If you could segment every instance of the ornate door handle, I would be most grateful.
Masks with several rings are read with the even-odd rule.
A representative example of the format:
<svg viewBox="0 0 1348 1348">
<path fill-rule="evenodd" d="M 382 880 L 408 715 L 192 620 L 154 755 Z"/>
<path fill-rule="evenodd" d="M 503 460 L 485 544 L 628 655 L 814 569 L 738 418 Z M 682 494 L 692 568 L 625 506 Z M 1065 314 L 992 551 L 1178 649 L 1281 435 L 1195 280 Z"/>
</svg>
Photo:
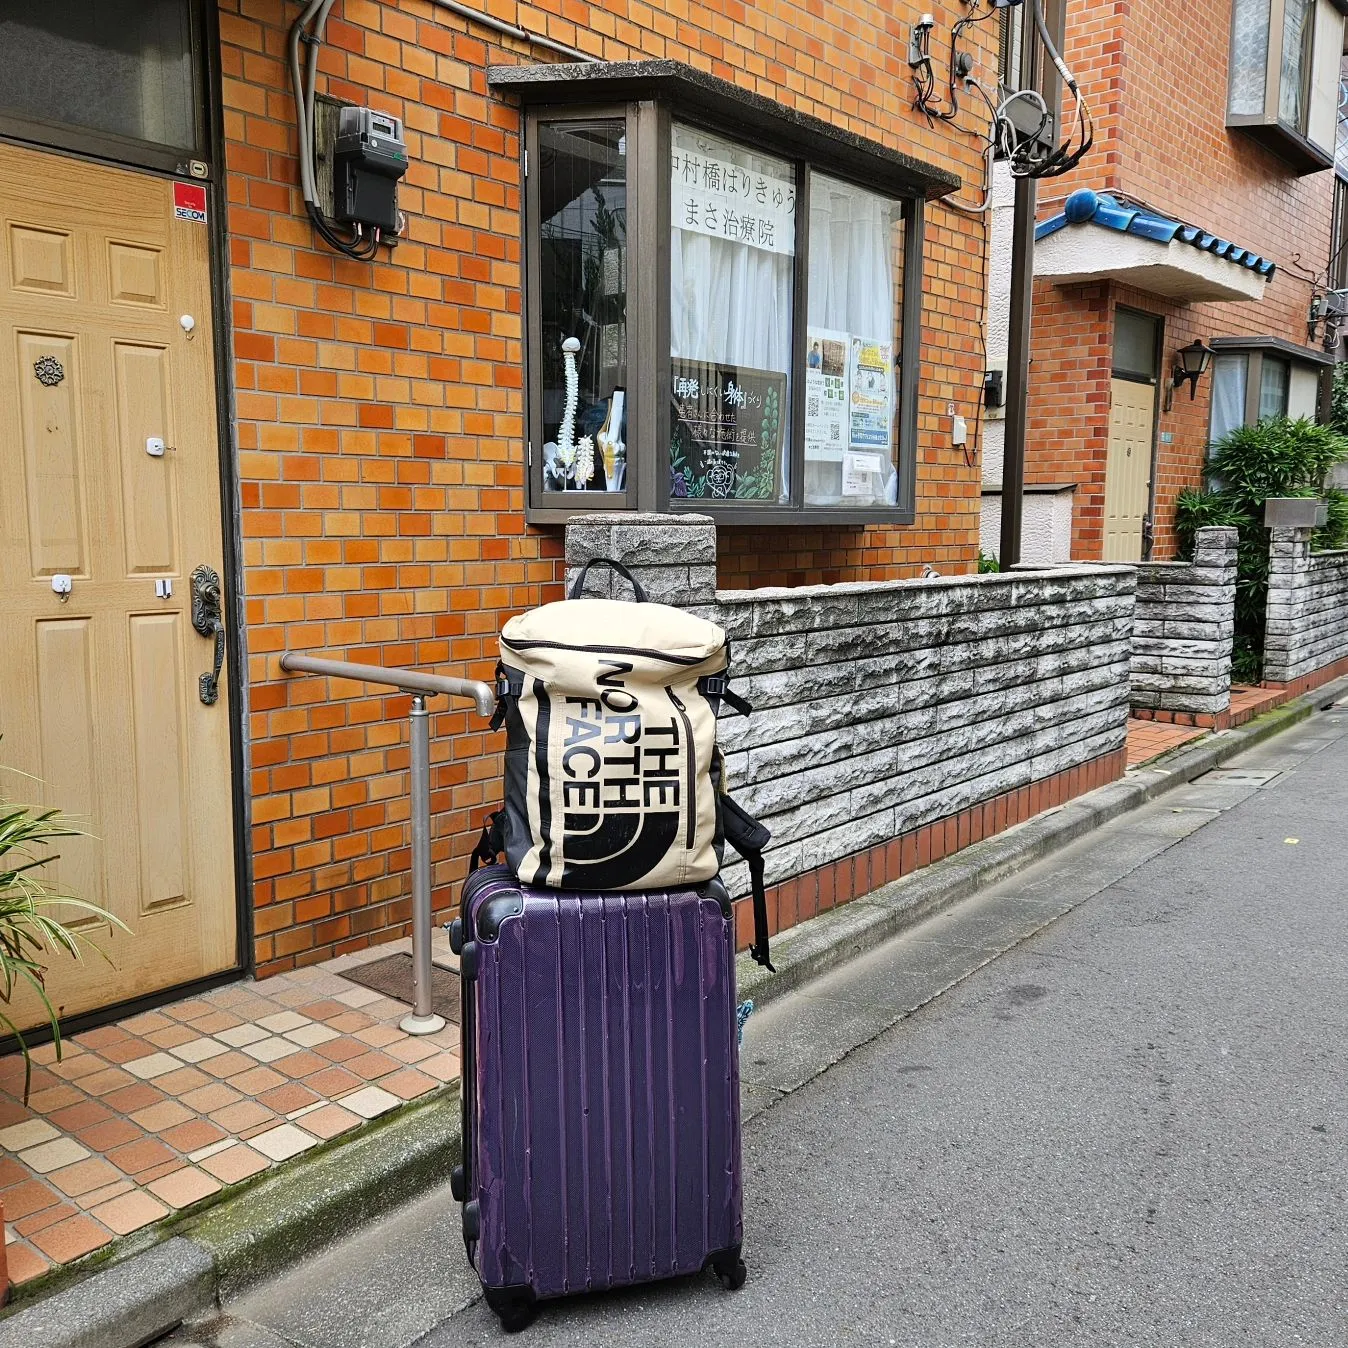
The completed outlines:
<svg viewBox="0 0 1348 1348">
<path fill-rule="evenodd" d="M 191 622 L 197 634 L 214 640 L 213 669 L 199 676 L 199 698 L 204 705 L 211 706 L 217 702 L 219 694 L 218 684 L 225 653 L 225 634 L 221 609 L 221 582 L 217 571 L 202 563 L 194 569 L 190 576 L 191 596 Z"/>
</svg>

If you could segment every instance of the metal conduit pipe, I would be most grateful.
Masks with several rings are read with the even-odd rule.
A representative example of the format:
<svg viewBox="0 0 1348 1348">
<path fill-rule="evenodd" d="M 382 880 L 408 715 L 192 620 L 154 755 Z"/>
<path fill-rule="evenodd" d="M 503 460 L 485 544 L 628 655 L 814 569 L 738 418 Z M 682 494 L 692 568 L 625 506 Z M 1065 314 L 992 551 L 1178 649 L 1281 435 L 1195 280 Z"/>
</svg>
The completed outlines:
<svg viewBox="0 0 1348 1348">
<path fill-rule="evenodd" d="M 576 49 L 495 18 L 490 15 L 454 0 L 430 0 L 434 7 L 447 10 L 467 20 L 481 25 L 499 34 L 511 37 L 580 62 L 592 62 L 600 59 Z"/>
</svg>

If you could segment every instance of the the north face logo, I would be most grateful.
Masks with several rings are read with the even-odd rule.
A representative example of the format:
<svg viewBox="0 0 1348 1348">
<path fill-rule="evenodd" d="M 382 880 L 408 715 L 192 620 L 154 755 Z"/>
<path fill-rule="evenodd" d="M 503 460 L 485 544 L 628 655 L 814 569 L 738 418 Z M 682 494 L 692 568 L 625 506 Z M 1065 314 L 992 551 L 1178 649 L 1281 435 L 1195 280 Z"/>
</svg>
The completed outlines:
<svg viewBox="0 0 1348 1348">
<path fill-rule="evenodd" d="M 669 689 L 667 710 L 644 703 L 625 686 L 633 665 L 610 659 L 602 662 L 595 695 L 566 697 L 561 762 L 564 841 L 561 848 L 569 882 L 597 888 L 635 882 L 660 862 L 678 835 L 680 811 L 687 792 L 686 776 L 690 748 L 688 724 Z"/>
</svg>

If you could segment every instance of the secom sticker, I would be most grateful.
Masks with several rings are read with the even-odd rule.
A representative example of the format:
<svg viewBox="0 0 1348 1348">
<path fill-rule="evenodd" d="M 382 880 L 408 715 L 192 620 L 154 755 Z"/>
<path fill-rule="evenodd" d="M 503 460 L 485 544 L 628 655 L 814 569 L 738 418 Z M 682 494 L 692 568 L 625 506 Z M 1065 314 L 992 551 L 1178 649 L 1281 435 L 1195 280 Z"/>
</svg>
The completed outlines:
<svg viewBox="0 0 1348 1348">
<path fill-rule="evenodd" d="M 207 222 L 207 196 L 205 187 L 197 184 L 181 182 L 175 182 L 173 186 L 174 214 L 175 218 L 203 223 Z"/>
</svg>

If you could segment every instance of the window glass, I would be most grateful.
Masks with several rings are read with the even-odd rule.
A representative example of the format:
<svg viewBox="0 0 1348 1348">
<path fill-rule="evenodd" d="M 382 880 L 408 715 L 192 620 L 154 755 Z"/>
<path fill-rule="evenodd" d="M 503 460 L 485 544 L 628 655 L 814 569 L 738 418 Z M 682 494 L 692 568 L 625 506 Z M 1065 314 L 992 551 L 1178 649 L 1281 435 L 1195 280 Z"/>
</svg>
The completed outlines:
<svg viewBox="0 0 1348 1348">
<path fill-rule="evenodd" d="M 671 391 L 670 488 L 671 497 L 769 503 L 788 502 L 795 235 L 795 171 L 791 163 L 677 122 L 672 128 L 670 285 Z"/>
<path fill-rule="evenodd" d="M 1334 186 L 1333 208 L 1331 234 L 1331 250 L 1328 269 L 1329 285 L 1332 289 L 1348 289 L 1348 182 L 1336 176 Z"/>
<path fill-rule="evenodd" d="M 625 121 L 621 118 L 586 121 L 546 122 L 539 125 L 540 279 L 543 464 L 544 490 L 622 490 L 626 482 L 627 266 Z"/>
<path fill-rule="evenodd" d="M 1348 176 L 1348 54 L 1341 59 L 1338 93 L 1335 159 L 1335 167 L 1341 175 Z"/>
<path fill-rule="evenodd" d="M 1157 373 L 1157 342 L 1158 318 L 1122 307 L 1116 309 L 1113 360 L 1113 372 L 1118 375 L 1140 379 L 1154 380 Z"/>
<path fill-rule="evenodd" d="M 1216 356 L 1212 368 L 1212 390 L 1210 442 L 1213 446 L 1231 432 L 1244 424 L 1248 374 L 1248 357 L 1244 354 L 1226 354 Z"/>
<path fill-rule="evenodd" d="M 1264 112 L 1270 28 L 1270 0 L 1233 0 L 1232 22 L 1233 32 L 1229 92 L 1229 112 L 1234 115 L 1258 115 Z"/>
<path fill-rule="evenodd" d="M 1287 361 L 1264 355 L 1262 363 L 1259 398 L 1259 421 L 1287 415 L 1290 380 L 1290 365 Z"/>
<path fill-rule="evenodd" d="M 1284 0 L 1284 12 L 1279 101 L 1279 119 L 1300 130 L 1304 129 L 1308 108 L 1309 80 L 1315 7 L 1314 0 Z"/>
<path fill-rule="evenodd" d="M 0 108 L 36 121 L 61 123 L 179 149 L 197 148 L 189 5 L 183 0 L 67 0 L 46 6 L 25 0 L 0 0 Z"/>
<path fill-rule="evenodd" d="M 812 175 L 810 194 L 804 492 L 806 505 L 864 506 L 893 504 L 897 501 L 898 355 L 900 284 L 903 254 L 903 223 L 900 203 L 818 173 Z"/>
</svg>

